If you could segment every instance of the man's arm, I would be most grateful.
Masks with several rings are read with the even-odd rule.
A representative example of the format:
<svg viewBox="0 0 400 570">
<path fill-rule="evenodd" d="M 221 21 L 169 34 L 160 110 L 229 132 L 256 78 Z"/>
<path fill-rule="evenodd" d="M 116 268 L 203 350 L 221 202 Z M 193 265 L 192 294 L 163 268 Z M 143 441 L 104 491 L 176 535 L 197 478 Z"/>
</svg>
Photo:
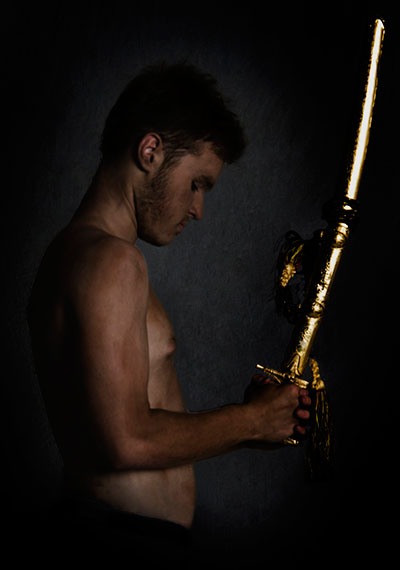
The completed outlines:
<svg viewBox="0 0 400 570">
<path fill-rule="evenodd" d="M 268 385 L 259 389 L 251 399 L 240 405 L 229 405 L 217 410 L 195 414 L 182 413 L 150 408 L 147 393 L 149 367 L 146 319 L 149 288 L 146 265 L 139 251 L 129 244 L 111 239 L 98 246 L 95 261 L 87 264 L 72 281 L 70 292 L 78 327 L 77 347 L 82 373 L 82 386 L 90 424 L 93 428 L 97 445 L 104 453 L 104 459 L 115 469 L 161 469 L 185 464 L 231 451 L 246 441 L 280 442 L 292 434 L 299 421 L 294 414 L 299 405 L 300 390 L 295 386 Z M 297 417 L 307 417 L 308 412 L 299 409 Z"/>
</svg>

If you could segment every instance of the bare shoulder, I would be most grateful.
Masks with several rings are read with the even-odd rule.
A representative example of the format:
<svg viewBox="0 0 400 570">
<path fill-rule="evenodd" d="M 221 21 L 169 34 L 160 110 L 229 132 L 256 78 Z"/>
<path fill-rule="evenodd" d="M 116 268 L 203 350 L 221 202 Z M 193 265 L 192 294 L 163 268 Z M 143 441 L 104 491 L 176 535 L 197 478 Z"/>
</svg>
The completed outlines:
<svg viewBox="0 0 400 570">
<path fill-rule="evenodd" d="M 135 245 L 127 241 L 103 232 L 96 232 L 89 232 L 79 240 L 79 249 L 76 268 L 82 269 L 81 262 L 88 271 L 101 271 L 103 277 L 108 277 L 112 278 L 121 273 L 127 277 L 131 274 L 138 278 L 147 277 L 147 267 L 144 257 Z"/>
<path fill-rule="evenodd" d="M 67 233 L 64 237 L 63 255 L 66 269 L 65 284 L 70 294 L 85 301 L 89 297 L 114 295 L 114 300 L 139 297 L 144 301 L 148 295 L 148 275 L 146 262 L 142 254 L 135 245 L 127 241 L 94 229 L 86 229 L 75 232 Z"/>
</svg>

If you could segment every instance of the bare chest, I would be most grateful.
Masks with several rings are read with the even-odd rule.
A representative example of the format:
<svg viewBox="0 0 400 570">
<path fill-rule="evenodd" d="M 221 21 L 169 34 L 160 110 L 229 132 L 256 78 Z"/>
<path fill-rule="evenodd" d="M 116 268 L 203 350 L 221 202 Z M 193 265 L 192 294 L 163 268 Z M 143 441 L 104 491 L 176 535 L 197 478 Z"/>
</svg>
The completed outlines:
<svg viewBox="0 0 400 570">
<path fill-rule="evenodd" d="M 161 364 L 166 360 L 172 359 L 175 351 L 175 344 L 176 344 L 173 327 L 166 311 L 152 289 L 150 288 L 146 322 L 147 326 L 147 330 L 150 364 L 153 368 Z"/>
<path fill-rule="evenodd" d="M 176 342 L 172 325 L 170 320 L 164 308 L 152 289 L 150 289 L 147 317 L 147 327 L 149 362 L 149 371 L 148 394 L 150 405 L 153 408 L 158 407 L 174 411 L 184 411 L 184 405 L 174 363 L 174 355 L 176 346 Z"/>
</svg>

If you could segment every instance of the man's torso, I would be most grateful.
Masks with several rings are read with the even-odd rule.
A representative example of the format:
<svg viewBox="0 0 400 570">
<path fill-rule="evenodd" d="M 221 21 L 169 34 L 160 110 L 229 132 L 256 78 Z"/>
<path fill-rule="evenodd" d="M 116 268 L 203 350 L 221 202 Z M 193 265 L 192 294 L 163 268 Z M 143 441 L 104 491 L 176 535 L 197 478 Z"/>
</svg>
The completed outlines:
<svg viewBox="0 0 400 570">
<path fill-rule="evenodd" d="M 91 427 L 87 422 L 85 395 L 80 381 L 82 364 L 75 343 L 77 325 L 64 290 L 64 283 L 68 281 L 70 268 L 85 249 L 92 247 L 93 254 L 97 251 L 92 246 L 96 238 L 96 231 L 75 231 L 66 229 L 54 242 L 46 255 L 41 267 L 33 290 L 30 308 L 30 323 L 39 378 L 50 421 L 65 464 L 66 474 L 71 486 L 79 493 L 99 499 L 117 508 L 146 516 L 164 519 L 189 527 L 192 521 L 195 503 L 195 489 L 193 467 L 189 465 L 161 470 L 127 470 L 113 471 L 103 466 L 91 437 Z M 174 365 L 175 338 L 173 329 L 167 314 L 153 291 L 149 288 L 146 324 L 147 328 L 149 359 L 148 398 L 150 407 L 183 412 L 185 408 Z"/>
</svg>

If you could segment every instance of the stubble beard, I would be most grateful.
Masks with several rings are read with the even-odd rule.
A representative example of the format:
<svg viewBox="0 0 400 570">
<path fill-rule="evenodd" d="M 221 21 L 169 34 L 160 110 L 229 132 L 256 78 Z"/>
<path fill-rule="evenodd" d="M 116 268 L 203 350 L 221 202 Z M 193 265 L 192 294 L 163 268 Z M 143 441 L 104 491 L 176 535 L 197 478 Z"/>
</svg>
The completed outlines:
<svg viewBox="0 0 400 570">
<path fill-rule="evenodd" d="M 159 246 L 166 244 L 157 234 L 157 226 L 159 221 L 163 218 L 168 200 L 167 191 L 170 169 L 170 165 L 162 164 L 159 170 L 152 180 L 147 184 L 141 197 L 136 199 L 136 211 L 138 227 L 138 237 L 144 241 Z"/>
</svg>

